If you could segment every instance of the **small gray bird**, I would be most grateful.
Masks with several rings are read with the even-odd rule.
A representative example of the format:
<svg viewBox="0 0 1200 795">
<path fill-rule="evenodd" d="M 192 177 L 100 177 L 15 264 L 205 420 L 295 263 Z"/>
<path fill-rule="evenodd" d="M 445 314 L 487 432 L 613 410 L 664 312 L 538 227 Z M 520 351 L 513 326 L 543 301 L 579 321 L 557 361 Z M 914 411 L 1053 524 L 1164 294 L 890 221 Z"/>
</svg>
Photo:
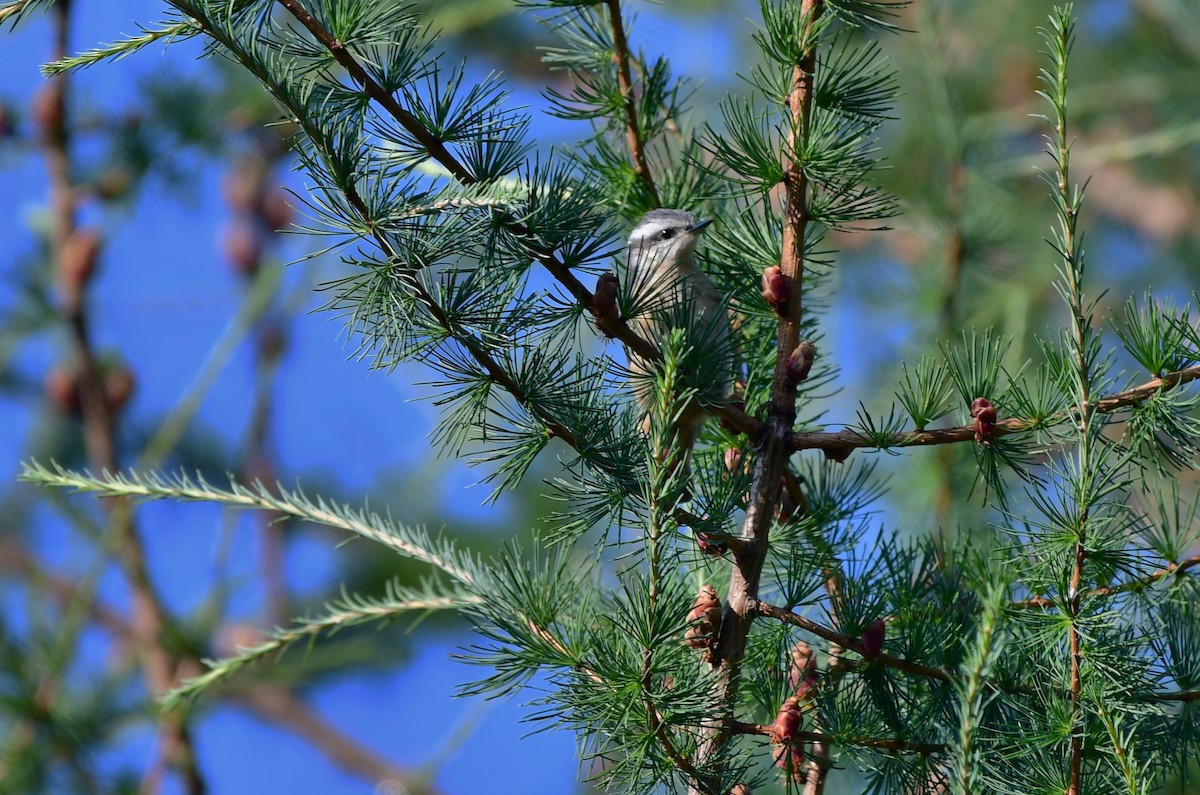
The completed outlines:
<svg viewBox="0 0 1200 795">
<path fill-rule="evenodd" d="M 661 347 L 673 327 L 684 329 L 689 343 L 700 350 L 721 353 L 696 360 L 696 372 L 684 372 L 684 379 L 710 399 L 719 400 L 729 394 L 731 383 L 730 351 L 732 330 L 721 292 L 708 276 L 696 265 L 694 255 L 699 234 L 710 224 L 709 220 L 698 222 L 692 214 L 678 209 L 657 209 L 647 213 L 630 234 L 628 249 L 627 287 L 635 309 L 628 322 L 641 337 Z M 682 413 L 676 428 L 685 482 L 690 472 L 690 456 L 701 427 L 709 415 L 694 400 Z M 631 353 L 629 358 L 635 396 L 641 409 L 648 414 L 653 403 L 652 364 Z"/>
</svg>

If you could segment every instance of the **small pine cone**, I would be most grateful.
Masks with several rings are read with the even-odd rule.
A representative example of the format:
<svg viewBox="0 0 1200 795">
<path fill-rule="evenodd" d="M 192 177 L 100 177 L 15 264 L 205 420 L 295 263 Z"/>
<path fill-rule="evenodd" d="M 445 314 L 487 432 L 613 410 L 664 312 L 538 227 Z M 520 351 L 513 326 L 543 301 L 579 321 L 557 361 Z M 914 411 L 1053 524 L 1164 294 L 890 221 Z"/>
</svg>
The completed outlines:
<svg viewBox="0 0 1200 795">
<path fill-rule="evenodd" d="M 886 623 L 882 618 L 878 618 L 869 625 L 862 633 L 860 638 L 860 642 L 864 655 L 868 657 L 872 657 L 880 653 L 883 647 L 886 633 Z"/>
<path fill-rule="evenodd" d="M 136 385 L 136 380 L 132 372 L 124 366 L 118 366 L 104 376 L 104 391 L 106 400 L 110 408 L 114 413 L 119 412 L 127 405 L 134 392 Z"/>
<path fill-rule="evenodd" d="M 77 413 L 81 407 L 81 399 L 77 376 L 73 369 L 60 364 L 53 367 L 47 374 L 44 381 L 44 394 L 49 403 L 60 413 L 65 415 Z"/>
<path fill-rule="evenodd" d="M 800 730 L 803 723 L 803 714 L 798 697 L 794 695 L 784 701 L 770 730 L 771 741 L 775 743 L 782 743 L 793 739 Z"/>
<path fill-rule="evenodd" d="M 57 273 L 57 285 L 64 310 L 70 313 L 77 311 L 82 301 L 84 290 L 94 275 L 102 243 L 101 237 L 96 230 L 88 228 L 80 228 L 73 231 L 64 242 L 59 255 Z"/>
<path fill-rule="evenodd" d="M 618 299 L 619 280 L 616 275 L 610 272 L 601 275 L 598 279 L 593 296 L 592 310 L 597 328 L 603 332 L 606 336 L 610 336 L 605 329 L 606 321 L 615 320 L 619 318 Z"/>
<path fill-rule="evenodd" d="M 120 167 L 114 167 L 108 169 L 93 182 L 92 188 L 99 199 L 106 201 L 114 201 L 125 196 L 133 184 L 133 176 L 128 170 Z"/>
<path fill-rule="evenodd" d="M 721 618 L 721 603 L 713 585 L 705 584 L 700 590 L 693 607 L 688 616 L 689 627 L 685 636 L 687 642 L 692 648 L 706 652 L 710 656 L 719 633 Z"/>
<path fill-rule="evenodd" d="M 246 158 L 225 173 L 222 179 L 221 191 L 227 205 L 234 213 L 247 214 L 255 212 L 256 207 L 260 204 L 263 192 L 263 167 L 257 158 Z"/>
<path fill-rule="evenodd" d="M 794 690 L 799 690 L 803 684 L 815 682 L 817 678 L 817 663 L 815 653 L 809 644 L 802 640 L 793 645 L 789 653 L 790 661 L 788 681 L 789 687 Z"/>
<path fill-rule="evenodd" d="M 788 382 L 793 387 L 807 379 L 814 361 L 816 350 L 814 344 L 807 340 L 802 340 L 789 357 L 786 365 Z"/>
<path fill-rule="evenodd" d="M 57 134 L 63 122 L 64 100 L 61 89 L 53 84 L 47 83 L 33 95 L 30 107 L 30 115 L 41 137 L 46 140 Z"/>
<path fill-rule="evenodd" d="M 729 791 L 729 795 L 753 795 L 751 789 L 747 783 L 738 783 Z"/>
<path fill-rule="evenodd" d="M 728 448 L 724 454 L 724 461 L 727 471 L 732 475 L 744 474 L 745 468 L 743 464 L 744 458 L 743 452 L 737 448 Z"/>
<path fill-rule="evenodd" d="M 237 274 L 248 277 L 254 275 L 258 270 L 263 252 L 263 236 L 255 223 L 248 218 L 239 216 L 225 228 L 222 239 L 222 246 L 225 257 Z"/>
<path fill-rule="evenodd" d="M 274 232 L 285 229 L 292 221 L 292 208 L 284 191 L 278 187 L 264 192 L 258 205 L 257 210 L 260 217 L 267 228 Z"/>
<path fill-rule="evenodd" d="M 771 266 L 763 270 L 762 283 L 762 295 L 766 303 L 779 315 L 784 315 L 787 311 L 790 292 L 790 283 L 787 277 L 778 266 Z"/>
<path fill-rule="evenodd" d="M 259 358 L 264 362 L 274 362 L 282 355 L 286 348 L 287 340 L 285 329 L 277 322 L 271 322 L 264 326 L 259 333 L 257 344 Z"/>
<path fill-rule="evenodd" d="M 972 425 L 975 435 L 975 441 L 979 444 L 989 444 L 993 437 L 998 416 L 996 407 L 988 398 L 978 397 L 972 401 L 971 408 Z"/>
</svg>

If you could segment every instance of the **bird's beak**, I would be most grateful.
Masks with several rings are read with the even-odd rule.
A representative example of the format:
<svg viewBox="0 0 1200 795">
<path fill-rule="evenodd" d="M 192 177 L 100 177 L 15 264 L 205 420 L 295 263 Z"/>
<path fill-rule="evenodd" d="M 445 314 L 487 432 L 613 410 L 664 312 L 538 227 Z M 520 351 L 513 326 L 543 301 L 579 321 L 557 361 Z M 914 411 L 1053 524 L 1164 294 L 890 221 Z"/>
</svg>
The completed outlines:
<svg viewBox="0 0 1200 795">
<path fill-rule="evenodd" d="M 706 229 L 712 222 L 712 219 L 708 219 L 699 222 L 694 225 L 688 230 L 690 235 L 695 235 L 700 233 Z"/>
</svg>

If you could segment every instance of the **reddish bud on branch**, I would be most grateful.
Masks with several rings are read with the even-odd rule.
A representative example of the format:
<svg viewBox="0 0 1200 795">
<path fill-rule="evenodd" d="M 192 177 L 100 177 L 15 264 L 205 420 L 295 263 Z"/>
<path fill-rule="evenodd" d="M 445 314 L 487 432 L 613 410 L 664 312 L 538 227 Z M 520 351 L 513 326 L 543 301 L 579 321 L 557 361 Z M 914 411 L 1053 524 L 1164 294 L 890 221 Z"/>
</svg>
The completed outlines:
<svg viewBox="0 0 1200 795">
<path fill-rule="evenodd" d="M 705 659 L 711 661 L 712 653 L 719 633 L 721 620 L 721 603 L 713 585 L 705 584 L 700 590 L 688 617 L 689 626 L 685 636 L 686 642 L 693 648 L 704 652 Z"/>
<path fill-rule="evenodd" d="M 780 743 L 788 741 L 794 738 L 800 730 L 803 723 L 803 712 L 800 705 L 800 700 L 798 696 L 794 695 L 784 701 L 770 730 L 771 742 Z"/>
<path fill-rule="evenodd" d="M 250 218 L 238 216 L 225 228 L 222 239 L 222 247 L 225 258 L 232 266 L 235 273 L 246 277 L 253 276 L 259 268 L 264 246 L 263 236 L 257 225 Z"/>
<path fill-rule="evenodd" d="M 61 414 L 67 415 L 77 413 L 81 407 L 81 402 L 77 374 L 73 368 L 60 364 L 54 366 L 47 374 L 44 381 L 44 394 L 48 402 Z"/>
<path fill-rule="evenodd" d="M 816 347 L 809 340 L 802 340 L 797 347 L 790 355 L 787 362 L 787 377 L 789 385 L 793 388 L 801 382 L 807 379 L 815 358 Z"/>
<path fill-rule="evenodd" d="M 604 329 L 604 321 L 611 320 L 616 320 L 619 316 L 617 300 L 619 283 L 617 276 L 610 272 L 601 275 L 598 279 L 593 297 L 592 311 L 596 319 L 596 326 L 608 336 Z"/>
<path fill-rule="evenodd" d="M 103 381 L 105 398 L 111 410 L 115 413 L 120 412 L 128 403 L 136 388 L 136 380 L 132 372 L 123 365 L 119 365 L 106 374 Z"/>
<path fill-rule="evenodd" d="M 44 140 L 49 140 L 57 134 L 63 123 L 64 113 L 64 104 L 62 92 L 59 88 L 51 84 L 47 84 L 37 91 L 32 99 L 30 107 L 30 115 L 39 133 Z"/>
<path fill-rule="evenodd" d="M 102 242 L 100 235 L 96 230 L 88 228 L 78 228 L 68 235 L 59 253 L 57 272 L 57 285 L 64 312 L 72 314 L 78 311 L 82 303 L 84 291 L 95 273 Z"/>
<path fill-rule="evenodd" d="M 880 653 L 883 648 L 886 632 L 886 623 L 882 618 L 878 618 L 869 625 L 863 632 L 860 638 L 860 642 L 864 655 L 868 657 L 872 657 Z"/>
<path fill-rule="evenodd" d="M 989 445 L 993 437 L 998 417 L 997 409 L 991 401 L 983 397 L 978 397 L 972 401 L 970 413 L 973 420 L 972 426 L 975 434 L 975 441 L 979 444 Z"/>
<path fill-rule="evenodd" d="M 257 209 L 258 213 L 266 227 L 272 231 L 279 231 L 288 227 L 292 220 L 292 208 L 288 201 L 287 195 L 282 189 L 277 188 L 264 192 Z"/>
<path fill-rule="evenodd" d="M 766 303 L 779 315 L 786 315 L 790 292 L 790 282 L 779 266 L 770 266 L 763 271 L 762 282 L 762 295 Z"/>
</svg>

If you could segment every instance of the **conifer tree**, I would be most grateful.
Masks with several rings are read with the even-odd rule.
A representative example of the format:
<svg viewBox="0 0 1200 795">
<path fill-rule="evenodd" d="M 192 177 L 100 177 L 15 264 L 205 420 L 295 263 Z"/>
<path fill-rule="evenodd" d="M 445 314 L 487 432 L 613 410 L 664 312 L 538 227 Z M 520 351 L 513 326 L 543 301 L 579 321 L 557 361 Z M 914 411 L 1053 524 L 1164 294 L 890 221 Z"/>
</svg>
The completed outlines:
<svg viewBox="0 0 1200 795">
<path fill-rule="evenodd" d="M 477 640 L 461 654 L 481 671 L 462 693 L 490 697 L 526 694 L 534 720 L 575 734 L 603 789 L 619 792 L 816 792 L 854 770 L 873 792 L 1148 793 L 1200 753 L 1200 624 L 1197 620 L 1196 502 L 1173 488 L 1175 472 L 1194 466 L 1200 432 L 1191 382 L 1200 376 L 1200 340 L 1185 307 L 1132 298 L 1122 319 L 1100 317 L 1083 238 L 1085 176 L 1073 171 L 1069 70 L 1075 26 L 1072 7 L 1054 8 L 1041 32 L 1041 88 L 1049 233 L 1041 276 L 1059 297 L 1062 330 L 1043 334 L 1033 355 L 1014 363 L 1001 330 L 958 328 L 904 365 L 890 410 L 851 393 L 821 399 L 839 376 L 821 333 L 838 290 L 839 245 L 884 229 L 901 208 L 879 184 L 879 131 L 893 111 L 897 85 L 879 42 L 900 30 L 898 2 L 855 0 L 760 0 L 755 42 L 762 59 L 718 109 L 689 108 L 689 83 L 663 57 L 630 49 L 630 17 L 616 0 L 548 0 L 527 4 L 557 37 L 545 60 L 570 78 L 547 92 L 555 113 L 585 131 L 571 149 L 541 151 L 498 75 L 474 82 L 467 67 L 440 58 L 436 36 L 411 7 L 360 0 L 171 0 L 172 14 L 150 33 L 47 66 L 53 73 L 124 55 L 155 40 L 197 37 L 256 77 L 299 133 L 292 140 L 310 184 L 302 228 L 329 241 L 347 267 L 328 298 L 376 368 L 415 359 L 432 370 L 441 417 L 433 438 L 451 454 L 470 446 L 497 493 L 517 486 L 540 456 L 559 456 L 565 473 L 544 486 L 559 504 L 533 548 L 514 546 L 486 560 L 398 519 L 265 483 L 214 484 L 188 473 L 70 471 L 51 462 L 29 462 L 22 477 L 35 483 L 131 500 L 205 501 L 299 517 L 366 538 L 430 569 L 425 586 L 354 595 L 195 676 L 166 699 L 168 710 L 304 638 L 418 611 L 455 610 L 472 620 Z M 679 208 L 713 220 L 697 257 L 726 298 L 737 344 L 696 321 L 690 306 L 657 303 L 630 274 L 621 248 L 632 226 L 650 209 Z M 905 526 L 871 513 L 884 486 L 872 463 L 886 454 L 914 460 L 952 445 L 970 450 L 980 522 L 962 532 Z M 711 414 L 689 468 L 680 466 L 676 419 L 694 402 Z M 636 329 L 670 328 L 661 340 L 641 337 Z M 539 674 L 547 686 L 530 697 L 524 689 Z M 635 402 L 629 378 L 652 399 Z"/>
</svg>

